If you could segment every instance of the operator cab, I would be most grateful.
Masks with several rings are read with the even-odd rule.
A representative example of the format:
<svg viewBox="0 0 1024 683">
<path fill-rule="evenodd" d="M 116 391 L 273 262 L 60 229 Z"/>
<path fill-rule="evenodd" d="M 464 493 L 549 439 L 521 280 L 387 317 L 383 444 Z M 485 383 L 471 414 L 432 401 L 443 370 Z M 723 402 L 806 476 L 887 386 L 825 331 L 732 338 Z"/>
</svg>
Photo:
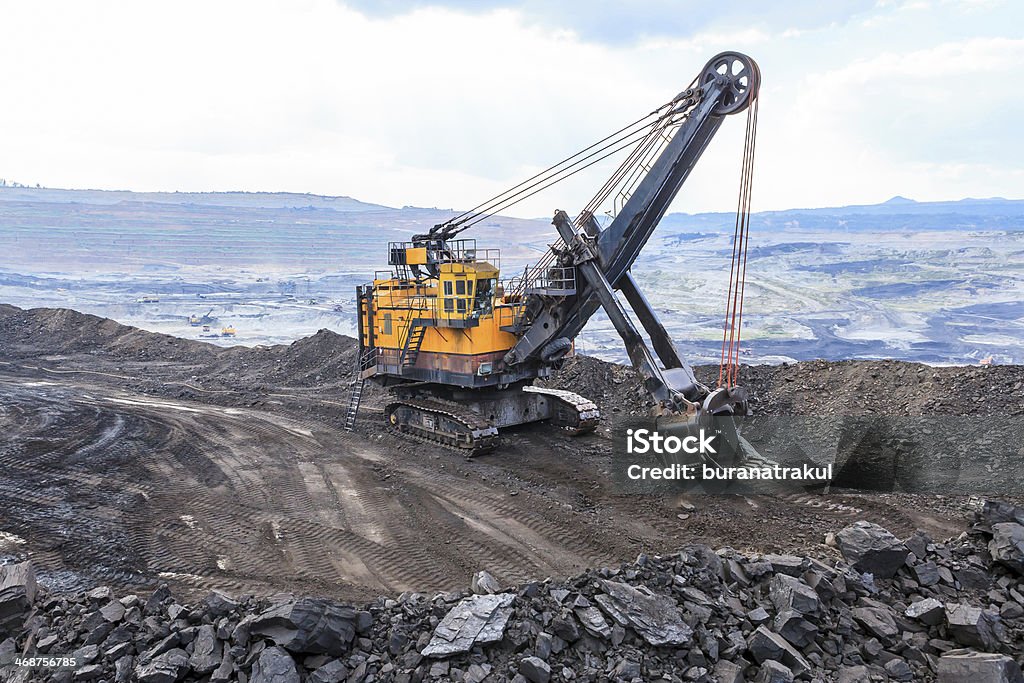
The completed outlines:
<svg viewBox="0 0 1024 683">
<path fill-rule="evenodd" d="M 471 327 L 478 324 L 479 319 L 492 316 L 495 304 L 494 299 L 498 289 L 500 251 L 496 249 L 477 250 L 475 239 L 458 240 L 415 239 L 411 242 L 393 242 L 389 244 L 389 264 L 394 266 L 395 278 L 400 282 L 415 283 L 435 295 L 430 305 L 432 316 L 441 327 Z"/>
<path fill-rule="evenodd" d="M 499 272 L 491 263 L 481 262 L 471 263 L 446 263 L 441 265 L 439 280 L 439 295 L 441 299 L 441 312 L 445 318 L 458 317 L 473 319 L 488 315 L 493 311 L 493 298 Z"/>
</svg>

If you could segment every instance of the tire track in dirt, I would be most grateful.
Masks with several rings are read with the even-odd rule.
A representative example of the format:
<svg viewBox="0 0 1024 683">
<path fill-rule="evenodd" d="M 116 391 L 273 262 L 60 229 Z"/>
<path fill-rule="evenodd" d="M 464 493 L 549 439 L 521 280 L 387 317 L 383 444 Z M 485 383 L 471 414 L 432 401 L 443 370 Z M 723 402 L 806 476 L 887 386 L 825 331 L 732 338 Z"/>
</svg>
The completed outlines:
<svg viewBox="0 0 1024 683">
<path fill-rule="evenodd" d="M 70 574 L 69 583 L 109 583 L 125 589 L 147 589 L 164 580 L 187 592 L 218 588 L 236 592 L 302 591 L 355 599 L 408 590 L 449 590 L 465 587 L 473 571 L 486 568 L 506 583 L 569 574 L 587 566 L 614 565 L 641 552 L 663 552 L 693 541 L 756 547 L 779 544 L 783 534 L 802 535 L 808 544 L 820 543 L 821 528 L 837 529 L 856 517 L 881 522 L 899 535 L 910 533 L 921 517 L 879 497 L 797 495 L 753 500 L 758 509 L 738 497 L 707 497 L 698 501 L 698 510 L 679 519 L 676 499 L 620 495 L 600 475 L 602 439 L 569 440 L 540 429 L 513 432 L 507 452 L 468 463 L 442 449 L 375 436 L 368 417 L 354 435 L 343 432 L 335 419 L 315 420 L 296 407 L 227 407 L 190 400 L 150 396 L 69 375 L 41 382 L 0 372 L 0 427 L 8 436 L 0 449 L 0 530 L 26 538 L 23 548 L 47 575 Z M 771 534 L 760 533 L 764 524 L 774 524 Z"/>
</svg>

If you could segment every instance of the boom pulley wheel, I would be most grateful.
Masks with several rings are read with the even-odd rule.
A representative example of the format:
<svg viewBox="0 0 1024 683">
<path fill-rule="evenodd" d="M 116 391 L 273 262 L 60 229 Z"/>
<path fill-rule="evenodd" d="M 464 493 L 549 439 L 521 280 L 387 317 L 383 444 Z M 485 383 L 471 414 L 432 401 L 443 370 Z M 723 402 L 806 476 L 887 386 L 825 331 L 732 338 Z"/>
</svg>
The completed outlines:
<svg viewBox="0 0 1024 683">
<path fill-rule="evenodd" d="M 757 95 L 760 79 L 759 68 L 753 59 L 741 53 L 735 52 L 723 52 L 710 60 L 705 67 L 700 78 L 701 85 L 715 82 L 722 86 L 723 91 L 712 113 L 716 115 L 727 115 L 737 113 L 746 109 Z"/>
</svg>

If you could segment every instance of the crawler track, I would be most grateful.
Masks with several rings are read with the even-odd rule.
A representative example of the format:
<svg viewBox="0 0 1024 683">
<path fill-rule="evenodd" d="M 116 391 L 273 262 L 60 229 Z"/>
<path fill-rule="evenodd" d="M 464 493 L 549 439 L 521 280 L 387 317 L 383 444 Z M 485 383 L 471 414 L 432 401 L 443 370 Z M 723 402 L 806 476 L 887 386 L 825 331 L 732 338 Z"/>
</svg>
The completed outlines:
<svg viewBox="0 0 1024 683">
<path fill-rule="evenodd" d="M 499 445 L 498 430 L 476 413 L 455 403 L 420 399 L 403 399 L 387 404 L 385 414 L 389 426 L 396 431 L 425 442 L 437 444 L 471 457 L 492 451 Z"/>
<path fill-rule="evenodd" d="M 527 386 L 524 391 L 546 395 L 557 403 L 556 414 L 552 421 L 555 425 L 572 435 L 580 435 L 594 431 L 600 423 L 601 415 L 599 408 L 589 399 L 569 391 L 537 386 Z"/>
</svg>

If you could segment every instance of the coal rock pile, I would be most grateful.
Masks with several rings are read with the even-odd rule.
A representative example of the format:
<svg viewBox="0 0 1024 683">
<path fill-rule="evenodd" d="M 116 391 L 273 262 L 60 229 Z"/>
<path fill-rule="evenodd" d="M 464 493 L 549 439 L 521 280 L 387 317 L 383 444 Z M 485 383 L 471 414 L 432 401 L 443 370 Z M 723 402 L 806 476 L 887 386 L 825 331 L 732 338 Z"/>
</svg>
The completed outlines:
<svg viewBox="0 0 1024 683">
<path fill-rule="evenodd" d="M 922 364 L 897 361 L 833 361 L 815 360 L 775 365 L 742 366 L 738 383 L 750 392 L 755 415 L 881 415 L 890 416 L 983 415 L 1018 418 L 1024 414 L 1024 365 L 934 367 Z M 652 402 L 639 377 L 631 368 L 580 355 L 569 358 L 557 375 L 542 383 L 559 388 L 566 388 L 595 400 L 609 418 L 648 416 Z M 716 386 L 719 374 L 719 366 L 699 366 L 694 368 L 697 378 L 709 386 Z"/>
<path fill-rule="evenodd" d="M 431 596 L 413 592 L 355 607 L 312 596 L 232 597 L 215 591 L 195 604 L 180 604 L 164 587 L 147 596 L 115 596 L 107 587 L 76 595 L 48 595 L 37 586 L 28 563 L 0 567 L 0 670 L 8 680 L 99 681 L 170 683 L 177 681 L 308 682 L 431 681 L 545 683 L 552 681 L 843 681 L 1020 682 L 1024 629 L 1024 508 L 990 501 L 977 514 L 974 524 L 958 538 L 938 543 L 920 531 L 902 540 L 875 524 L 857 521 L 828 537 L 845 559 L 830 564 L 792 555 L 746 556 L 729 549 L 689 546 L 670 556 L 639 556 L 632 564 L 592 570 L 567 580 L 546 580 L 505 588 L 484 570 L 474 576 L 469 592 Z M 73 657 L 74 668 L 44 671 L 15 666 L 16 656 Z"/>
<path fill-rule="evenodd" d="M 0 364 L 13 364 L 19 368 L 45 366 L 44 372 L 75 373 L 117 381 L 133 390 L 168 397 L 244 407 L 265 405 L 269 393 L 295 390 L 347 396 L 359 348 L 355 339 L 324 329 L 287 345 L 219 347 L 208 343 L 145 331 L 111 320 L 67 309 L 22 309 L 0 303 Z M 301 412 L 329 412 L 322 406 L 304 406 Z"/>
<path fill-rule="evenodd" d="M 754 398 L 755 414 L 830 415 L 834 414 L 903 416 L 916 415 L 996 415 L 1003 417 L 1024 415 L 1024 365 L 988 365 L 935 367 L 923 364 L 889 360 L 865 361 L 836 361 L 814 360 L 770 366 L 742 366 L 739 383 L 746 387 Z M 717 368 L 705 368 L 696 371 L 705 382 L 717 377 Z"/>
<path fill-rule="evenodd" d="M 34 359 L 44 354 L 85 354 L 120 360 L 130 359 L 144 361 L 209 362 L 221 352 L 218 347 L 164 334 L 153 333 L 117 323 L 113 320 L 66 309 L 35 309 L 25 310 L 9 305 L 0 305 L 0 336 L 4 341 L 4 347 L 0 353 L 4 358 L 23 358 Z"/>
</svg>

